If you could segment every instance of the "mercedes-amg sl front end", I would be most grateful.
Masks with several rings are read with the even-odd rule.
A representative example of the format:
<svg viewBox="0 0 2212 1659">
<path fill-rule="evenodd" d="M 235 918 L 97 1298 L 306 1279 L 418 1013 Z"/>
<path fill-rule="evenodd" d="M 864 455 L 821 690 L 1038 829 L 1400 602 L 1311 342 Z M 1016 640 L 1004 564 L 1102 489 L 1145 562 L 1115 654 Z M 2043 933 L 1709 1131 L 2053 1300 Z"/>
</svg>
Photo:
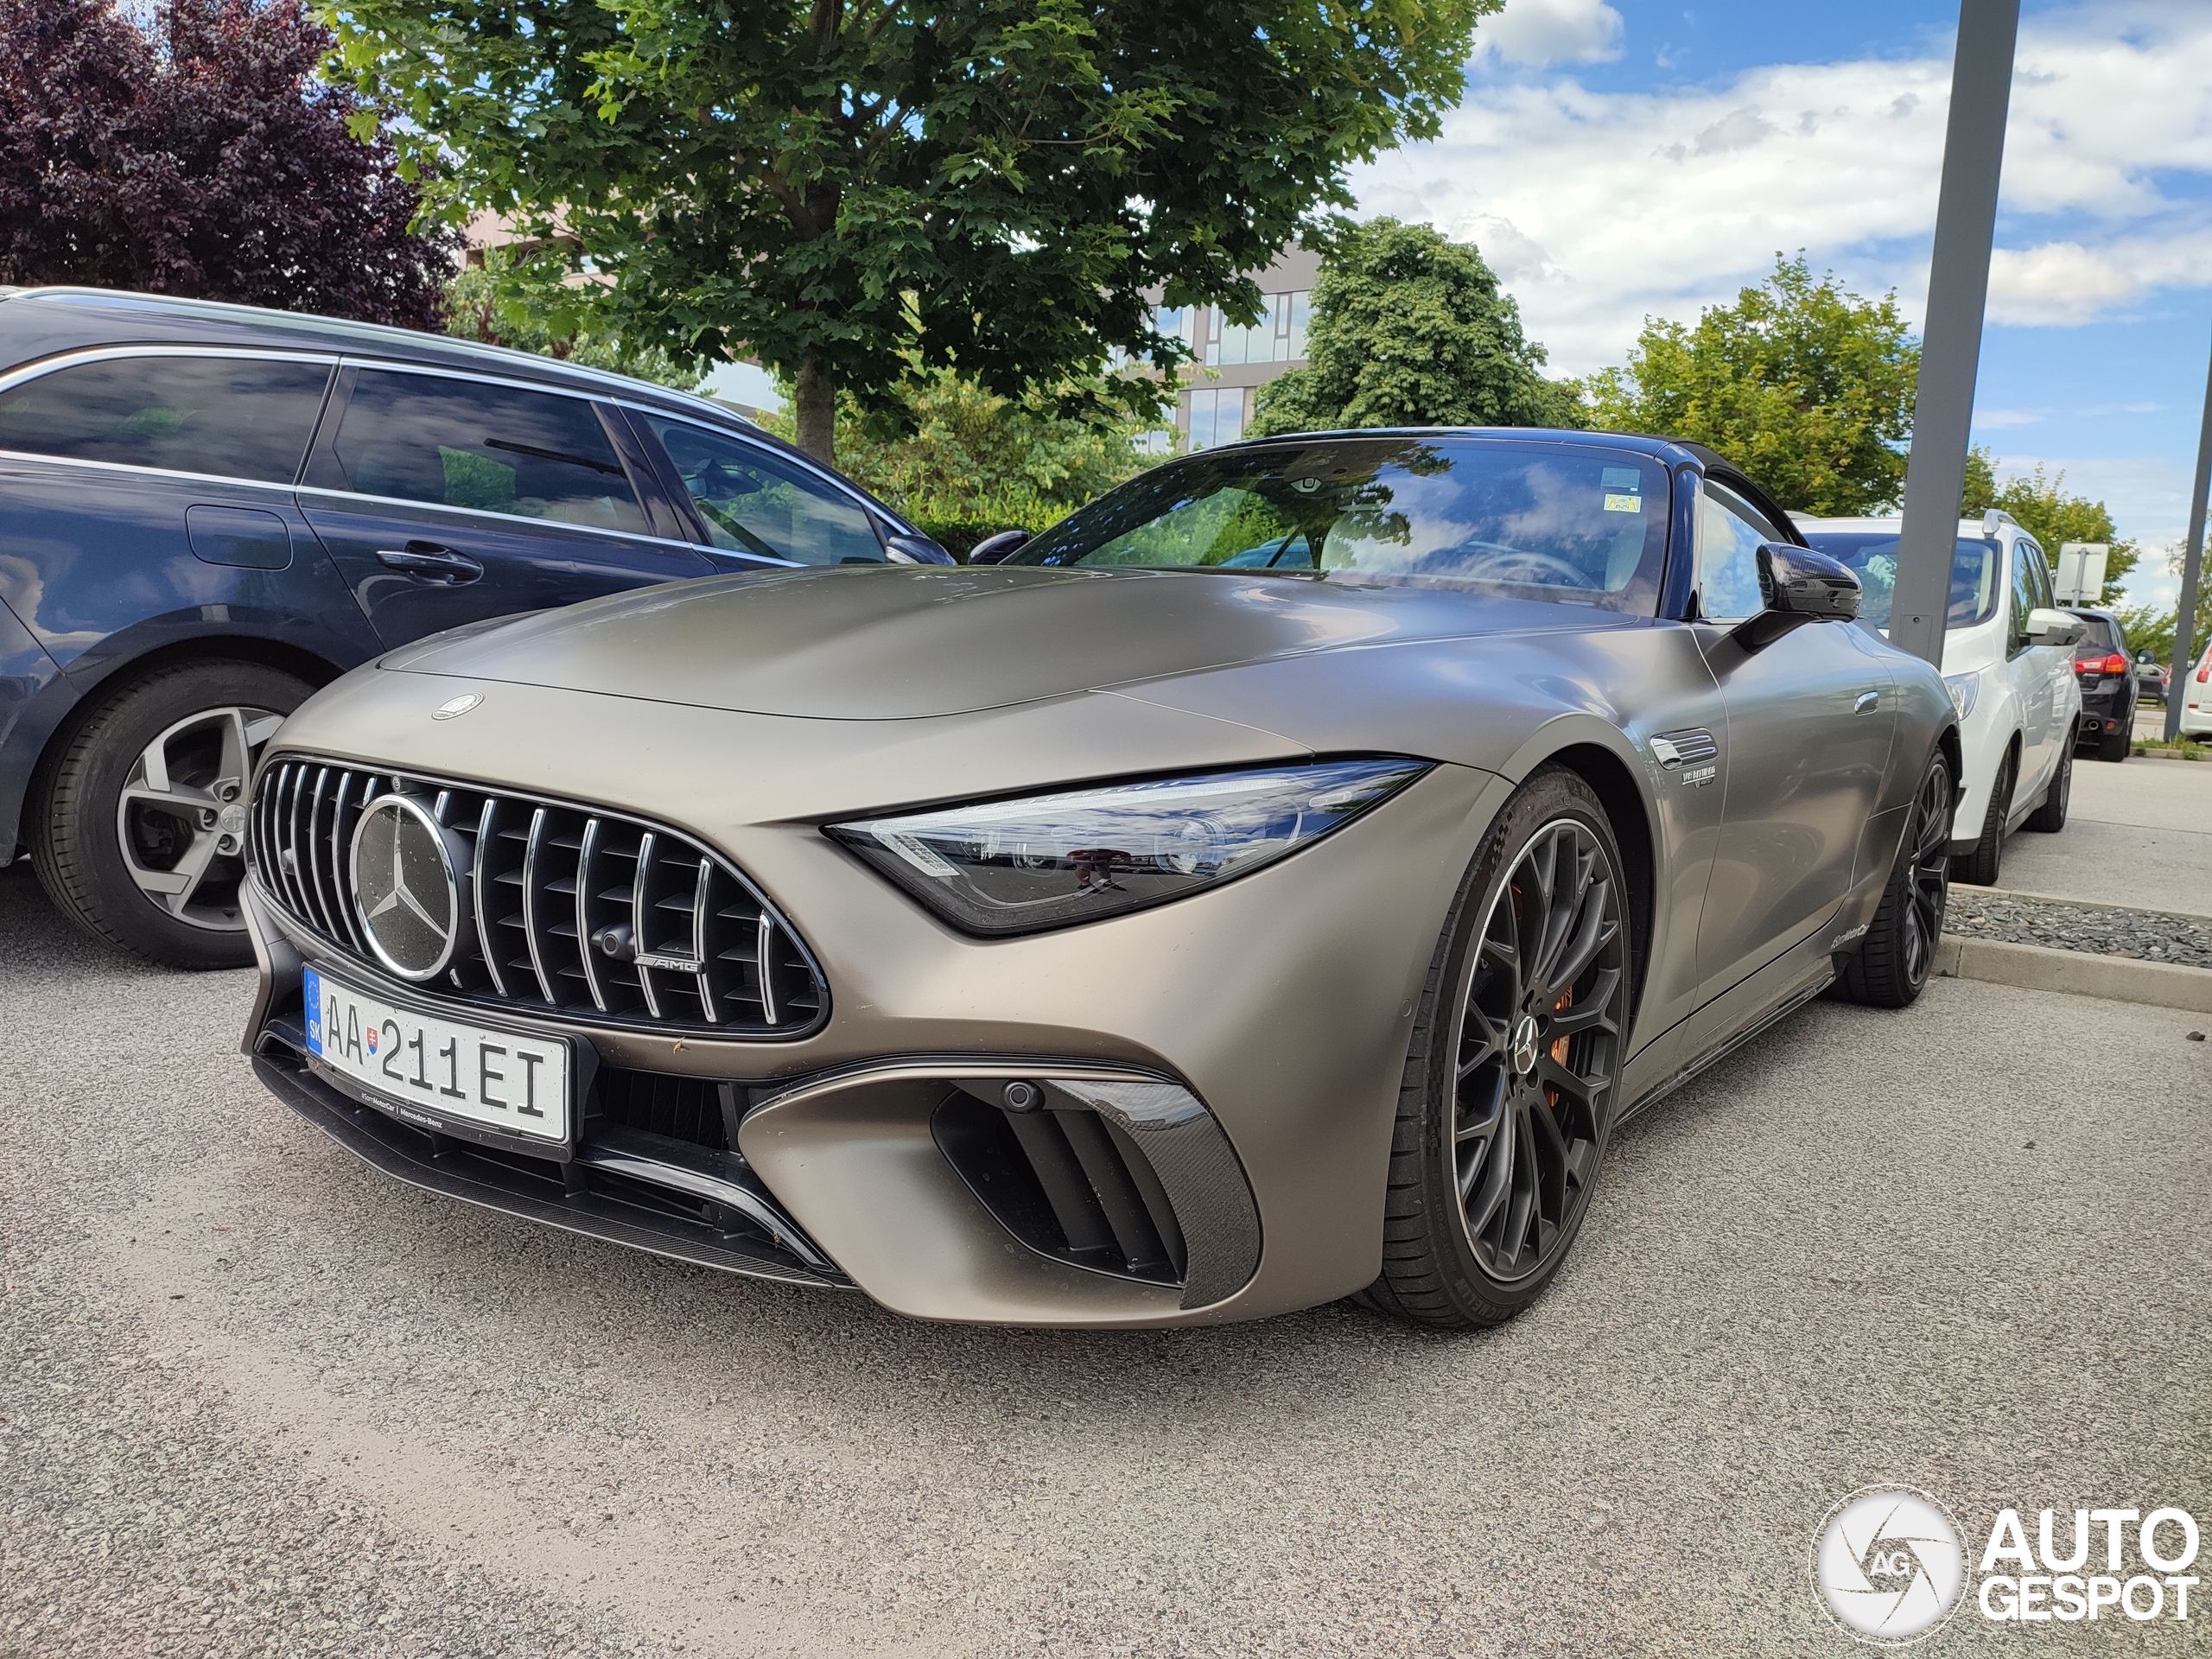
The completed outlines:
<svg viewBox="0 0 2212 1659">
<path fill-rule="evenodd" d="M 1574 434 L 1412 431 L 1268 440 L 1172 461 L 1097 500 L 994 567 L 801 569 L 676 584 L 420 643 L 356 671 L 310 700 L 271 741 L 252 797 L 249 906 L 263 976 L 246 1047 L 273 1091 L 364 1160 L 416 1184 L 555 1225 L 744 1273 L 857 1289 L 912 1315 L 1021 1325 L 1152 1325 L 1255 1318 L 1351 1294 L 1433 1325 L 1490 1324 L 1525 1306 L 1566 1259 L 1618 1122 L 1824 988 L 1892 1007 L 1918 994 L 1942 925 L 1956 751 L 1950 701 L 1934 671 L 1853 623 L 1857 584 L 1717 455 L 1662 442 Z"/>
</svg>

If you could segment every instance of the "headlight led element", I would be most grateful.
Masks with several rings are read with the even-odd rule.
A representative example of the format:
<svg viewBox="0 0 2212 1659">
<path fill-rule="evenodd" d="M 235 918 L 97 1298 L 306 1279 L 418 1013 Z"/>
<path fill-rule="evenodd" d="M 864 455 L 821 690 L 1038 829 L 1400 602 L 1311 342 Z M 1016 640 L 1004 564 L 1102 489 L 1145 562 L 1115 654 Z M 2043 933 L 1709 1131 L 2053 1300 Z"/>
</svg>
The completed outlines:
<svg viewBox="0 0 2212 1659">
<path fill-rule="evenodd" d="M 826 832 L 955 925 L 971 933 L 996 937 L 1071 925 L 1160 903 L 1260 868 L 1353 820 L 1428 771 L 1432 763 L 1404 757 L 1340 760 L 1136 782 L 829 825 Z"/>
</svg>

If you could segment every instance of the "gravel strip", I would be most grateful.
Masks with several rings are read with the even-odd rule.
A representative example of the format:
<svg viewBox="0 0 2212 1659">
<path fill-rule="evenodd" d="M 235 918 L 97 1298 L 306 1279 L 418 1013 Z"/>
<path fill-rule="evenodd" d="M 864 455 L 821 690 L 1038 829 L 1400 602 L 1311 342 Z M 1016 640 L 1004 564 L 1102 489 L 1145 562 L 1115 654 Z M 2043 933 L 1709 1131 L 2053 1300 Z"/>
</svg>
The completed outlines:
<svg viewBox="0 0 2212 1659">
<path fill-rule="evenodd" d="M 2029 899 L 1997 891 L 1953 885 L 1944 931 L 1957 935 L 2101 955 L 2212 969 L 2212 924 L 2198 918 Z"/>
</svg>

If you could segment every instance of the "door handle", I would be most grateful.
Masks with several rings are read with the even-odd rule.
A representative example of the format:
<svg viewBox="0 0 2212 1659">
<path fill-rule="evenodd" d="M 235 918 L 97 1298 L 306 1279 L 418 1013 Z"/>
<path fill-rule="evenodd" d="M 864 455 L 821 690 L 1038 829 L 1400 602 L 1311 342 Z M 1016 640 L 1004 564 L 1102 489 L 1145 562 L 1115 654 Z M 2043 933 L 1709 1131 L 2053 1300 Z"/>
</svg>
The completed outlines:
<svg viewBox="0 0 2212 1659">
<path fill-rule="evenodd" d="M 1853 704 L 1853 714 L 1864 714 L 1878 709 L 1879 699 L 1878 691 L 1871 690 L 1859 694 Z"/>
<path fill-rule="evenodd" d="M 449 549 L 426 542 L 410 542 L 404 550 L 378 550 L 374 556 L 387 569 L 446 585 L 463 585 L 482 577 L 484 569 L 479 562 Z"/>
</svg>

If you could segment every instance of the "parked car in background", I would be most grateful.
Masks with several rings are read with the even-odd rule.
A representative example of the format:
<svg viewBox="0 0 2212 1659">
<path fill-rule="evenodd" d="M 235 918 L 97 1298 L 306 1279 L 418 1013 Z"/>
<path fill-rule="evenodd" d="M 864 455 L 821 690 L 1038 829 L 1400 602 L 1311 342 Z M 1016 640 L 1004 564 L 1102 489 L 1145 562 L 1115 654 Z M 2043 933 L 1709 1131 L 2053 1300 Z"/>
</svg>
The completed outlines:
<svg viewBox="0 0 2212 1659">
<path fill-rule="evenodd" d="M 2018 827 L 2054 833 L 2064 826 L 2082 702 L 2070 650 L 2083 629 L 2080 618 L 2056 607 L 2045 551 L 2007 514 L 1993 510 L 1979 521 L 1961 521 L 1955 543 L 1942 671 L 1961 719 L 1965 761 L 1951 842 L 1956 880 L 1993 886 L 2000 875 L 2005 838 Z M 1894 583 L 1900 518 L 1799 518 L 1797 522 L 1809 543 L 1839 559 L 1859 576 L 1864 590 L 1861 622 L 1886 631 Z"/>
<path fill-rule="evenodd" d="M 820 564 L 951 562 L 883 503 L 704 399 L 540 358 L 393 328 L 99 290 L 0 289 L 0 865 L 27 847 L 54 903 L 92 934 L 175 966 L 238 966 L 252 960 L 238 899 L 245 866 L 244 795 L 262 746 L 308 692 L 375 653 L 454 626 L 675 579 Z"/>
<path fill-rule="evenodd" d="M 2083 622 L 2083 632 L 2074 646 L 2074 669 L 2082 697 L 2082 711 L 2079 745 L 2107 762 L 2124 762 L 2132 752 L 2139 682 L 2126 648 L 2124 631 L 2116 614 L 2106 609 L 2066 607 Z"/>
<path fill-rule="evenodd" d="M 2168 671 L 2166 665 L 2158 661 L 2149 651 L 2138 652 L 2133 671 L 2139 695 L 2162 704 L 2166 702 L 2168 691 Z"/>
<path fill-rule="evenodd" d="M 1404 430 L 1288 437 L 1205 450 L 1119 486 L 992 567 L 735 577 L 606 600 L 386 654 L 300 709 L 271 744 L 255 788 L 249 909 L 264 957 L 247 1046 L 267 1086 L 328 1135 L 386 1173 L 451 1196 L 729 1270 L 861 1290 L 918 1317 L 1022 1325 L 1165 1325 L 1257 1318 L 1360 1292 L 1398 1316 L 1439 1327 L 1496 1323 L 1534 1300 L 1570 1250 L 1617 1123 L 1830 985 L 1860 1003 L 1901 1007 L 1926 984 L 1946 911 L 1956 713 L 1935 670 L 1853 625 L 1859 586 L 1717 454 L 1684 444 L 1580 432 Z"/>
<path fill-rule="evenodd" d="M 2183 700 L 2178 724 L 2179 734 L 2186 737 L 2212 736 L 2212 645 L 2209 645 L 2192 671 L 2185 677 L 2180 691 Z"/>
</svg>

